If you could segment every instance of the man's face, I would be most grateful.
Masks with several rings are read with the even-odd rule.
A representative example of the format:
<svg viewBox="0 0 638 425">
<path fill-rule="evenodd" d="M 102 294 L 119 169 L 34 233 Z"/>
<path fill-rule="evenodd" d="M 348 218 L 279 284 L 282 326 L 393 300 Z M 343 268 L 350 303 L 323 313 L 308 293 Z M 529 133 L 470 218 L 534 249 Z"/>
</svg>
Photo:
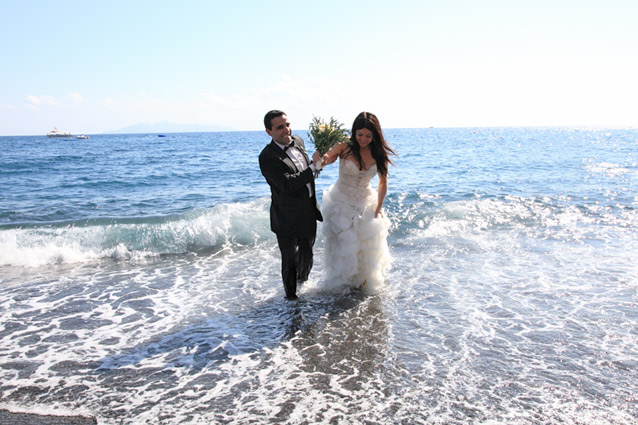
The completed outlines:
<svg viewBox="0 0 638 425">
<path fill-rule="evenodd" d="M 267 134 L 272 137 L 274 141 L 282 145 L 288 145 L 292 141 L 291 134 L 291 127 L 287 115 L 283 115 L 272 119 L 272 130 L 266 129 Z"/>
</svg>

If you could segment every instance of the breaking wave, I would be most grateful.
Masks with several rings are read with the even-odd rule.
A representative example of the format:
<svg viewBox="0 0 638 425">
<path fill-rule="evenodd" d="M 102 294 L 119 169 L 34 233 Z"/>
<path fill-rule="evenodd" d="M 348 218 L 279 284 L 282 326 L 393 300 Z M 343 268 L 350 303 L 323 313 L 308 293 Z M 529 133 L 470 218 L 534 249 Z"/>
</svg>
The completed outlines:
<svg viewBox="0 0 638 425">
<path fill-rule="evenodd" d="M 54 224 L 8 228 L 0 228 L 0 266 L 40 266 L 50 264 L 88 262 L 106 258 L 117 259 L 137 259 L 165 255 L 221 249 L 225 244 L 248 245 L 270 237 L 267 207 L 269 199 L 260 199 L 252 202 L 224 204 L 207 209 L 195 210 L 182 214 L 162 217 L 96 219 Z"/>
</svg>

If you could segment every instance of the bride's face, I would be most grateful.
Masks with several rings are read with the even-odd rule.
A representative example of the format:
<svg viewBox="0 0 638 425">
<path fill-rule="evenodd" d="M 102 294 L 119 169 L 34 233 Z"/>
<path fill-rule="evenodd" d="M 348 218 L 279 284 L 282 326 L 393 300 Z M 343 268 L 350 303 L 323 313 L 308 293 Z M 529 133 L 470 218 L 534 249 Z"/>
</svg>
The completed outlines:
<svg viewBox="0 0 638 425">
<path fill-rule="evenodd" d="M 356 139 L 360 147 L 363 148 L 369 146 L 373 139 L 373 132 L 367 129 L 363 128 L 358 130 L 355 133 Z"/>
</svg>

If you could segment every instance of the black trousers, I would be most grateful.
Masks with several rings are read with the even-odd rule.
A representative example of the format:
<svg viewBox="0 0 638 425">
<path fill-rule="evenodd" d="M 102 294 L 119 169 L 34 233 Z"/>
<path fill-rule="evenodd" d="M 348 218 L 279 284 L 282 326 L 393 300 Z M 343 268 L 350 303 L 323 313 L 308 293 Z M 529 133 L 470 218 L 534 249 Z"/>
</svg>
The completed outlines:
<svg viewBox="0 0 638 425">
<path fill-rule="evenodd" d="M 277 233 L 277 239 L 282 259 L 282 277 L 286 298 L 293 299 L 297 298 L 296 294 L 297 282 L 303 282 L 307 280 L 313 264 L 313 254 L 312 249 L 314 245 L 316 237 L 314 236 L 307 238 L 295 238 L 282 236 Z"/>
</svg>

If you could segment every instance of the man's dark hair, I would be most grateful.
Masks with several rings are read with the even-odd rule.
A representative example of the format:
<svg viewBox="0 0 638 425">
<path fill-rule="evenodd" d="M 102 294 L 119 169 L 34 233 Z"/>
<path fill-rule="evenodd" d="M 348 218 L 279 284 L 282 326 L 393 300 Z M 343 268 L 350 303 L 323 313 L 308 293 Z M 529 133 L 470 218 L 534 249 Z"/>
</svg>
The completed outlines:
<svg viewBox="0 0 638 425">
<path fill-rule="evenodd" d="M 287 115 L 283 111 L 279 110 L 271 110 L 265 115 L 264 120 L 265 129 L 272 130 L 272 120 L 283 115 Z"/>
</svg>

